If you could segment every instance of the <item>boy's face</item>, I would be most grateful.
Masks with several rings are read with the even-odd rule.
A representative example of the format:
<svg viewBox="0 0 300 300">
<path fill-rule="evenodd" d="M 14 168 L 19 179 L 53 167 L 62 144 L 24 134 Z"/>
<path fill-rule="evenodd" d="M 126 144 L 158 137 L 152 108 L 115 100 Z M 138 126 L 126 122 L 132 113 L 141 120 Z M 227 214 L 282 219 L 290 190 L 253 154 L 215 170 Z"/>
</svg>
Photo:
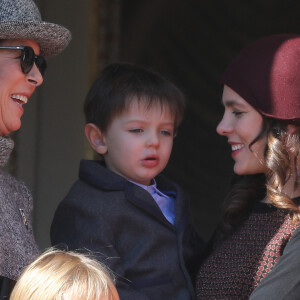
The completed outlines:
<svg viewBox="0 0 300 300">
<path fill-rule="evenodd" d="M 133 100 L 128 109 L 114 119 L 111 124 L 103 135 L 103 142 L 106 146 L 106 153 L 102 153 L 107 166 L 109 169 L 127 179 L 145 185 L 149 185 L 152 179 L 164 169 L 169 159 L 172 149 L 174 133 L 174 117 L 167 107 L 162 110 L 160 104 L 153 104 L 148 110 L 143 101 L 139 102 Z"/>
</svg>

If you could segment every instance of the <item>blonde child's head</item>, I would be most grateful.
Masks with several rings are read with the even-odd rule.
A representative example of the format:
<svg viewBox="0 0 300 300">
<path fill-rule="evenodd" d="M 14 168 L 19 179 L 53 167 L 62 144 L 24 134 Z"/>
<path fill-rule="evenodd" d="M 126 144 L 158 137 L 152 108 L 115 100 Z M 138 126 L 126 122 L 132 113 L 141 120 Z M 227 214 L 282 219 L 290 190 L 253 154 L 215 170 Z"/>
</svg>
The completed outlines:
<svg viewBox="0 0 300 300">
<path fill-rule="evenodd" d="M 105 266 L 91 258 L 80 253 L 64 251 L 53 249 L 49 249 L 26 268 L 17 282 L 15 287 L 11 295 L 10 300 L 97 300 L 119 300 L 118 294 L 114 285 L 112 275 Z"/>
</svg>

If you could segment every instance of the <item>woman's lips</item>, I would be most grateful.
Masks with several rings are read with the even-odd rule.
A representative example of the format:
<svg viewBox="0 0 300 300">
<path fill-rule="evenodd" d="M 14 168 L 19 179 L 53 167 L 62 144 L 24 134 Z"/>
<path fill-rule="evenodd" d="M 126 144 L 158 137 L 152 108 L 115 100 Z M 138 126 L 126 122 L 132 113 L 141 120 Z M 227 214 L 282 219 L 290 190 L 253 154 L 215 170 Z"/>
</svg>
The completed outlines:
<svg viewBox="0 0 300 300">
<path fill-rule="evenodd" d="M 10 96 L 12 100 L 13 100 L 15 104 L 16 103 L 19 109 L 23 112 L 24 112 L 24 110 L 22 106 L 27 103 L 28 99 L 28 97 L 24 95 L 18 94 L 13 94 Z"/>
<path fill-rule="evenodd" d="M 240 153 L 244 147 L 244 144 L 240 143 L 238 144 L 231 144 L 232 154 L 233 158 L 234 157 Z"/>
<path fill-rule="evenodd" d="M 28 100 L 28 97 L 24 95 L 16 94 L 12 94 L 11 97 L 14 101 L 20 104 L 26 104 Z"/>
</svg>

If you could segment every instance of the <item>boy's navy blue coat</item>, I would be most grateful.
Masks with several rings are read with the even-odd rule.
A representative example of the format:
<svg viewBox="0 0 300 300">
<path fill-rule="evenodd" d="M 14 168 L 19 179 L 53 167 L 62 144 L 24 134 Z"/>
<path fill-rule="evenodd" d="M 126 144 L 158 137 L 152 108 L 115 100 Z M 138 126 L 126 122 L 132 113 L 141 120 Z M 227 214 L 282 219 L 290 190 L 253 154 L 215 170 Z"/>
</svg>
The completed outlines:
<svg viewBox="0 0 300 300">
<path fill-rule="evenodd" d="M 121 300 L 166 299 L 176 299 L 181 300 L 194 298 L 193 286 L 188 270 L 193 277 L 198 265 L 197 261 L 202 247 L 202 241 L 195 232 L 189 220 L 188 201 L 187 197 L 179 187 L 161 175 L 156 178 L 157 186 L 162 192 L 173 191 L 177 192 L 176 203 L 176 223 L 173 227 L 165 218 L 155 201 L 147 191 L 105 168 L 99 162 L 83 160 L 80 165 L 79 180 L 75 183 L 66 197 L 60 204 L 55 214 L 51 229 L 51 235 L 52 245 L 66 244 L 70 250 L 86 248 L 94 252 L 97 258 L 111 268 L 117 276 L 117 287 Z"/>
</svg>

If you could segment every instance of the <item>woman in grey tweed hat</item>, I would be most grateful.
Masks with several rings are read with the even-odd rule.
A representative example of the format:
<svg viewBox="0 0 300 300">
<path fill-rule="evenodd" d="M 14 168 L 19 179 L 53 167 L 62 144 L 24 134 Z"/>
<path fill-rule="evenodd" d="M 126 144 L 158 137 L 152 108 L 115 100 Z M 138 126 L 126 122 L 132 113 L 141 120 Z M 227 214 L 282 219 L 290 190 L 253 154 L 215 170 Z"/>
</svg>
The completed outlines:
<svg viewBox="0 0 300 300">
<path fill-rule="evenodd" d="M 18 130 L 21 125 L 21 117 L 24 111 L 23 107 L 34 92 L 37 87 L 42 84 L 47 59 L 58 54 L 67 46 L 71 39 L 71 32 L 64 27 L 56 24 L 42 21 L 40 13 L 33 0 L 0 0 L 0 299 L 7 299 L 13 284 L 21 272 L 38 254 L 38 249 L 33 234 L 31 213 L 33 206 L 31 194 L 24 184 L 5 172 L 3 167 L 7 162 L 15 143 L 8 137 L 9 133 Z"/>
</svg>

